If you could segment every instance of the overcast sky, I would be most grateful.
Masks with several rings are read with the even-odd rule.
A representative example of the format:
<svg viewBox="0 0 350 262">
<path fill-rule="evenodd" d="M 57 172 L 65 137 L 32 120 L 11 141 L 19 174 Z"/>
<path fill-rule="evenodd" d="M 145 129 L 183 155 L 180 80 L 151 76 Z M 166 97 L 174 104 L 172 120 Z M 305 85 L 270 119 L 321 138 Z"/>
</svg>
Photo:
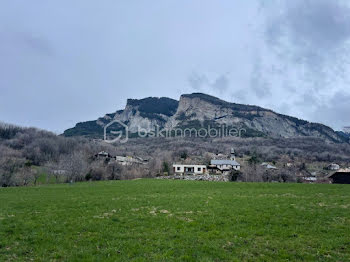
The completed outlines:
<svg viewBox="0 0 350 262">
<path fill-rule="evenodd" d="M 59 133 L 81 121 L 91 120 L 123 108 L 127 98 L 141 98 L 151 96 L 165 96 L 177 99 L 182 93 L 204 92 L 232 102 L 258 105 L 307 120 L 321 122 L 337 129 L 350 124 L 350 56 L 350 8 L 345 1 L 329 0 L 253 0 L 247 1 L 227 0 L 59 0 L 0 0 L 0 121 L 27 126 L 35 126 Z"/>
</svg>

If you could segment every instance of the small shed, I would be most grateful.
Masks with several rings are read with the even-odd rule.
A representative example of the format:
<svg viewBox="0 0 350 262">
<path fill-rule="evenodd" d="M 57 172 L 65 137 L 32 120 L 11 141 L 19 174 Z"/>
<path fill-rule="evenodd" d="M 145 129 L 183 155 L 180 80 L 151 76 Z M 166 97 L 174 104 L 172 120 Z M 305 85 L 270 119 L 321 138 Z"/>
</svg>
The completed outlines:
<svg viewBox="0 0 350 262">
<path fill-rule="evenodd" d="M 333 184 L 350 184 L 350 168 L 345 168 L 347 169 L 341 169 L 334 173 L 328 176 L 328 177 Z"/>
</svg>

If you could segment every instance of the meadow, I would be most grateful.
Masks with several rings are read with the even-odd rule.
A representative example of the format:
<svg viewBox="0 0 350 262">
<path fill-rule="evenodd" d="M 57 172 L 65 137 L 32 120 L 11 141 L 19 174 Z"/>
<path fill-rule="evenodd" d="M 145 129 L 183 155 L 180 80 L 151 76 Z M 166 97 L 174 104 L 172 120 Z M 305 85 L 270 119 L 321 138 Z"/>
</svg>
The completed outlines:
<svg viewBox="0 0 350 262">
<path fill-rule="evenodd" d="M 312 184 L 240 183 L 201 182 L 143 179 L 130 181 L 112 181 L 46 185 L 31 187 L 0 188 L 0 261 L 350 261 L 350 185 Z"/>
</svg>

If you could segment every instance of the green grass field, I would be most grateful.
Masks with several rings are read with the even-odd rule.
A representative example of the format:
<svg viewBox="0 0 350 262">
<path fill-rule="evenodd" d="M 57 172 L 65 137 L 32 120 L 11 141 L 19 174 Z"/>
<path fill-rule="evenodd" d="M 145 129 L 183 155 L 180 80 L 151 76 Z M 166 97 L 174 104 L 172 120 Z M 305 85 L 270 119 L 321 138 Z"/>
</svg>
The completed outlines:
<svg viewBox="0 0 350 262">
<path fill-rule="evenodd" d="M 350 261 L 350 185 L 269 184 L 265 183 L 225 183 L 158 180 L 146 180 L 95 182 L 16 188 L 0 188 L 0 261 Z"/>
</svg>

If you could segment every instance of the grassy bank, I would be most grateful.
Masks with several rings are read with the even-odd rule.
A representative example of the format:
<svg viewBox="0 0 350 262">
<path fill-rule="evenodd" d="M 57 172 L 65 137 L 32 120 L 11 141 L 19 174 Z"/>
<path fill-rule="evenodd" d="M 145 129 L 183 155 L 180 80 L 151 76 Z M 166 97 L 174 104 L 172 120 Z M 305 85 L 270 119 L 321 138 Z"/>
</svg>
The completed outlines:
<svg viewBox="0 0 350 262">
<path fill-rule="evenodd" d="M 324 261 L 350 261 L 350 185 L 267 184 L 199 182 L 154 180 L 150 180 L 116 181 L 68 184 L 17 188 L 0 188 L 0 261 L 9 261 L 172 261 L 281 261 L 285 260 Z"/>
</svg>

